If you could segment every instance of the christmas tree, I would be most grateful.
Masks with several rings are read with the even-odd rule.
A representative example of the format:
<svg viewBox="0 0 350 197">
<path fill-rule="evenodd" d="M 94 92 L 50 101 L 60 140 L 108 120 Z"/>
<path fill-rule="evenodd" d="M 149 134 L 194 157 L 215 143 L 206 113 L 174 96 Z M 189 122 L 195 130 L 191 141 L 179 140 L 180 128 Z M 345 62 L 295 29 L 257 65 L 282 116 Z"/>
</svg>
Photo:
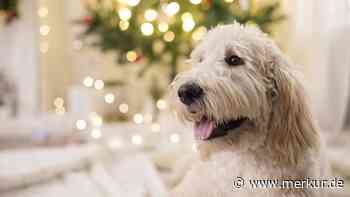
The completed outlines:
<svg viewBox="0 0 350 197">
<path fill-rule="evenodd" d="M 222 24 L 237 22 L 245 24 L 255 25 L 265 32 L 270 34 L 271 26 L 283 19 L 285 17 L 277 13 L 279 6 L 278 2 L 272 3 L 263 7 L 257 8 L 254 0 L 244 0 L 244 7 L 242 1 L 226 0 L 156 0 L 143 1 L 139 0 L 85 0 L 87 10 L 87 14 L 80 22 L 87 26 L 86 30 L 82 36 L 97 35 L 99 39 L 92 44 L 98 47 L 103 51 L 115 51 L 118 55 L 119 63 L 135 62 L 142 59 L 146 61 L 145 69 L 155 63 L 159 63 L 170 66 L 170 79 L 174 77 L 177 71 L 176 67 L 181 57 L 187 56 L 196 42 L 199 41 L 209 28 Z"/>
<path fill-rule="evenodd" d="M 0 17 L 4 17 L 5 19 L 6 24 L 8 24 L 14 20 L 14 19 L 18 17 L 18 0 L 0 0 Z"/>
</svg>

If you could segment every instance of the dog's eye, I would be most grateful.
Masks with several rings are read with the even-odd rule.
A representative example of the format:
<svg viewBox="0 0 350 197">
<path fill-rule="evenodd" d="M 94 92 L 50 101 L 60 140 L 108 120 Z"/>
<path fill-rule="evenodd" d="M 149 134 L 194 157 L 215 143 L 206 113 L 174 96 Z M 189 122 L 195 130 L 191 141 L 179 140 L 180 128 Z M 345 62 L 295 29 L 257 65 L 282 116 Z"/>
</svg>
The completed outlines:
<svg viewBox="0 0 350 197">
<path fill-rule="evenodd" d="M 236 55 L 232 55 L 225 57 L 225 62 L 230 66 L 238 66 L 244 64 L 244 63 L 243 59 L 242 59 Z"/>
</svg>

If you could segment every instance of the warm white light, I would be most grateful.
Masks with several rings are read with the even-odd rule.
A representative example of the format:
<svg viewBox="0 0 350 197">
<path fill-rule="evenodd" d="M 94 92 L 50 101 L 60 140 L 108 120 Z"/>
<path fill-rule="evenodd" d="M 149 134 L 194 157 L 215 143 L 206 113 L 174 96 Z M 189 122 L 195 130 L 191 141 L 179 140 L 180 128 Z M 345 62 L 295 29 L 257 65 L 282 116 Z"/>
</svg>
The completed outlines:
<svg viewBox="0 0 350 197">
<path fill-rule="evenodd" d="M 130 6 L 135 6 L 139 4 L 140 0 L 127 0 L 127 4 Z"/>
<path fill-rule="evenodd" d="M 101 127 L 103 123 L 103 121 L 102 117 L 98 115 L 95 113 L 93 113 L 95 114 L 90 117 L 92 125 L 96 127 Z"/>
<path fill-rule="evenodd" d="M 189 32 L 190 31 L 195 27 L 195 23 L 193 19 L 187 19 L 183 21 L 183 29 L 185 32 Z"/>
<path fill-rule="evenodd" d="M 187 32 L 191 31 L 195 26 L 195 22 L 194 21 L 191 13 L 187 12 L 185 13 L 181 16 L 182 22 L 183 20 L 183 24 L 182 26 L 184 31 Z"/>
<path fill-rule="evenodd" d="M 150 23 L 145 23 L 141 25 L 141 31 L 145 36 L 149 36 L 153 34 L 154 29 L 152 24 Z"/>
<path fill-rule="evenodd" d="M 64 107 L 59 107 L 55 109 L 55 113 L 58 115 L 64 115 L 66 111 Z"/>
<path fill-rule="evenodd" d="M 129 27 L 129 22 L 127 21 L 120 21 L 119 24 L 119 26 L 122 31 L 126 31 Z"/>
<path fill-rule="evenodd" d="M 47 53 L 49 49 L 49 44 L 46 42 L 42 42 L 40 45 L 40 51 L 43 53 Z"/>
<path fill-rule="evenodd" d="M 109 93 L 105 95 L 104 98 L 105 102 L 109 104 L 112 104 L 115 100 L 115 95 L 113 93 Z"/>
<path fill-rule="evenodd" d="M 176 14 L 178 11 L 179 13 L 180 7 L 180 5 L 176 2 L 172 2 L 168 4 L 165 9 L 165 13 L 170 16 L 172 16 Z"/>
<path fill-rule="evenodd" d="M 160 125 L 157 123 L 153 123 L 151 126 L 152 133 L 153 132 L 159 132 L 160 130 Z"/>
<path fill-rule="evenodd" d="M 198 28 L 193 32 L 192 37 L 192 38 L 194 41 L 198 41 L 201 40 L 204 36 L 206 34 L 207 30 L 204 26 L 202 26 Z"/>
<path fill-rule="evenodd" d="M 87 125 L 87 122 L 84 120 L 77 120 L 76 123 L 76 127 L 78 130 L 82 130 L 86 129 Z"/>
<path fill-rule="evenodd" d="M 102 90 L 104 87 L 104 82 L 101 80 L 96 80 L 94 84 L 95 89 L 100 90 Z"/>
<path fill-rule="evenodd" d="M 138 145 L 142 144 L 143 140 L 142 136 L 138 135 L 133 135 L 132 138 L 132 143 L 136 145 Z"/>
<path fill-rule="evenodd" d="M 48 8 L 44 7 L 40 7 L 42 8 L 39 8 L 38 13 L 38 15 L 42 18 L 46 17 L 48 14 Z"/>
<path fill-rule="evenodd" d="M 126 21 L 131 18 L 132 13 L 131 12 L 128 8 L 121 8 L 118 12 L 118 14 L 121 20 Z"/>
<path fill-rule="evenodd" d="M 179 143 L 180 139 L 180 138 L 179 134 L 175 133 L 173 134 L 171 134 L 169 138 L 169 140 L 173 143 Z"/>
<path fill-rule="evenodd" d="M 146 10 L 144 15 L 145 19 L 149 21 L 153 21 L 157 19 L 158 14 L 155 10 L 151 9 L 147 9 L 149 10 Z"/>
<path fill-rule="evenodd" d="M 64 103 L 64 102 L 63 98 L 59 97 L 57 97 L 54 101 L 54 106 L 58 108 L 61 107 L 63 107 Z"/>
<path fill-rule="evenodd" d="M 50 31 L 50 27 L 47 25 L 42 25 L 40 28 L 40 34 L 43 36 L 47 36 L 48 35 Z"/>
<path fill-rule="evenodd" d="M 202 0 L 190 0 L 191 3 L 196 5 L 200 4 Z"/>
<path fill-rule="evenodd" d="M 91 132 L 91 134 L 92 138 L 97 139 L 101 138 L 102 134 L 100 129 L 93 129 Z"/>
<path fill-rule="evenodd" d="M 167 105 L 166 101 L 165 101 L 161 99 L 159 99 L 156 104 L 157 108 L 161 110 L 165 109 L 167 106 Z"/>
<path fill-rule="evenodd" d="M 94 83 L 94 79 L 92 77 L 88 76 L 84 78 L 83 82 L 84 86 L 88 87 L 92 87 Z"/>
<path fill-rule="evenodd" d="M 137 53 L 134 51 L 128 51 L 126 55 L 127 60 L 130 62 L 135 62 L 137 59 Z"/>
<path fill-rule="evenodd" d="M 168 30 L 169 26 L 167 23 L 163 22 L 162 22 L 158 24 L 158 28 L 160 32 L 166 32 Z"/>
<path fill-rule="evenodd" d="M 225 0 L 225 2 L 230 3 L 234 1 L 235 0 Z"/>
<path fill-rule="evenodd" d="M 166 42 L 172 42 L 175 38 L 175 34 L 173 33 L 175 32 L 169 31 L 165 33 L 163 37 Z"/>
<path fill-rule="evenodd" d="M 129 111 L 129 107 L 128 104 L 122 103 L 124 104 L 120 104 L 119 107 L 119 111 L 122 113 L 127 113 Z"/>
<path fill-rule="evenodd" d="M 142 115 L 142 114 L 137 113 L 137 114 L 134 115 L 133 119 L 136 124 L 142 124 L 143 123 L 143 119 L 144 119 Z"/>
</svg>

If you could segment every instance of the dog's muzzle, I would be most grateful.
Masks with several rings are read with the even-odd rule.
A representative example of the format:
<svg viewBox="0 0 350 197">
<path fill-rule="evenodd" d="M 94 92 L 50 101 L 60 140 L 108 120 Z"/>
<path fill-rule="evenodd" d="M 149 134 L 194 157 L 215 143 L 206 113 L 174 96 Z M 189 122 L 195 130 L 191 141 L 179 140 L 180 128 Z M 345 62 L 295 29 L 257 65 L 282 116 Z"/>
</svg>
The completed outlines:
<svg viewBox="0 0 350 197">
<path fill-rule="evenodd" d="M 186 105 L 188 106 L 192 104 L 198 100 L 202 97 L 203 97 L 204 93 L 203 89 L 197 84 L 193 82 L 189 82 L 180 86 L 180 87 L 178 90 L 178 96 L 181 102 Z"/>
</svg>

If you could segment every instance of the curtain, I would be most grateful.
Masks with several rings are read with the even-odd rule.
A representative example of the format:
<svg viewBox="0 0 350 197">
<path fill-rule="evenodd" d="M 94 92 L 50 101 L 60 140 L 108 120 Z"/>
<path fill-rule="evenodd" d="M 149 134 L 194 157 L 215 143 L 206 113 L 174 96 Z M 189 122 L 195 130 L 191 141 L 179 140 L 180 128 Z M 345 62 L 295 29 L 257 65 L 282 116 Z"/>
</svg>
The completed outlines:
<svg viewBox="0 0 350 197">
<path fill-rule="evenodd" d="M 5 70 L 8 75 L 13 79 L 15 84 L 16 84 L 18 97 L 18 110 L 20 116 L 25 116 L 32 115 L 38 112 L 39 98 L 39 84 L 38 79 L 40 71 L 39 69 L 38 39 L 37 41 L 38 26 L 36 22 L 37 16 L 36 0 L 24 0 L 26 1 L 21 1 L 19 9 L 20 14 L 20 18 L 9 25 L 8 26 L 0 27 L 0 69 Z"/>
<path fill-rule="evenodd" d="M 304 65 L 299 67 L 304 72 L 310 88 L 310 93 L 312 106 L 319 124 L 323 130 L 332 132 L 341 130 L 345 124 L 347 109 L 349 103 L 350 79 L 350 1 L 346 0 L 328 1 L 330 0 L 311 0 L 309 1 L 298 0 L 294 1 L 284 1 L 288 15 L 290 35 L 289 52 L 293 60 Z"/>
</svg>

